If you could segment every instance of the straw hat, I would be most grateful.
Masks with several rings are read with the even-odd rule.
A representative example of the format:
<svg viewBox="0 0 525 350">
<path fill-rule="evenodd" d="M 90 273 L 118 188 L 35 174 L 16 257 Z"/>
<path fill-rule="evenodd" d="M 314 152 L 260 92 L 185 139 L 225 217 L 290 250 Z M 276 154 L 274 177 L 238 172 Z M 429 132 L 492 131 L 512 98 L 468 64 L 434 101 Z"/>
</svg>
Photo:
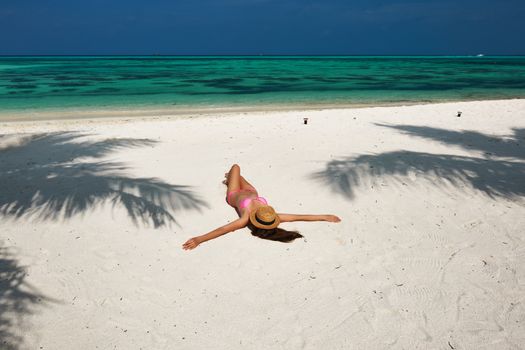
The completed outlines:
<svg viewBox="0 0 525 350">
<path fill-rule="evenodd" d="M 255 227 L 263 229 L 271 229 L 275 228 L 280 224 L 280 220 L 274 209 L 270 206 L 262 206 L 256 209 L 250 213 L 250 221 Z"/>
</svg>

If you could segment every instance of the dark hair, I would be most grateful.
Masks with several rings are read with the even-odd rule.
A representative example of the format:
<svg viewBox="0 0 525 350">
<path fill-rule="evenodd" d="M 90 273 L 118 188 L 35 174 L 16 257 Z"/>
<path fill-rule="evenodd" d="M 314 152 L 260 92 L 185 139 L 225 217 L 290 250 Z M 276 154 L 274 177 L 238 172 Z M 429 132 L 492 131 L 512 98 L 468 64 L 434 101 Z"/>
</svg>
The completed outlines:
<svg viewBox="0 0 525 350">
<path fill-rule="evenodd" d="M 264 229 L 258 228 L 249 222 L 248 227 L 253 235 L 262 239 L 284 242 L 288 243 L 298 238 L 302 238 L 303 237 L 299 232 L 295 231 L 289 231 L 278 227 L 271 229 Z"/>
</svg>

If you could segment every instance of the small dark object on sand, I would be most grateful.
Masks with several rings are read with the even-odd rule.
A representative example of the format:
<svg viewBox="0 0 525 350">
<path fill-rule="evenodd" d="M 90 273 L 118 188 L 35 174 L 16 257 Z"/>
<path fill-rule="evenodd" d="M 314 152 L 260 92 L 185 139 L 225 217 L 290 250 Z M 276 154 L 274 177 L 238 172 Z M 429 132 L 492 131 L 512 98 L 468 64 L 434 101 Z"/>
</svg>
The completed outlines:
<svg viewBox="0 0 525 350">
<path fill-rule="evenodd" d="M 457 117 L 461 117 L 462 112 L 460 111 L 457 112 Z"/>
<path fill-rule="evenodd" d="M 303 118 L 303 121 L 305 125 L 308 123 L 308 118 Z"/>
</svg>

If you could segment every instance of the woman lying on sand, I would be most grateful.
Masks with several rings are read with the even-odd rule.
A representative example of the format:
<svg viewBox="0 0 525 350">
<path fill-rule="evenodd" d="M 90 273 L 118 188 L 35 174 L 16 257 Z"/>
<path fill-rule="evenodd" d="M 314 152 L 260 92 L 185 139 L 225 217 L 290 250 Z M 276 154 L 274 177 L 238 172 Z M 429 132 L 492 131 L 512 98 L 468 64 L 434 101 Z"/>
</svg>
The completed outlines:
<svg viewBox="0 0 525 350">
<path fill-rule="evenodd" d="M 303 236 L 296 231 L 288 231 L 278 227 L 281 222 L 306 221 L 317 221 L 340 222 L 340 218 L 334 215 L 308 215 L 286 214 L 277 214 L 274 210 L 263 197 L 259 197 L 257 190 L 240 175 L 240 167 L 235 163 L 226 175 L 227 195 L 226 200 L 228 204 L 235 208 L 240 218 L 228 224 L 218 228 L 206 234 L 191 238 L 183 244 L 183 249 L 188 250 L 194 249 L 201 243 L 218 237 L 225 234 L 248 226 L 251 231 L 252 235 L 265 239 L 283 242 L 290 242 Z"/>
</svg>

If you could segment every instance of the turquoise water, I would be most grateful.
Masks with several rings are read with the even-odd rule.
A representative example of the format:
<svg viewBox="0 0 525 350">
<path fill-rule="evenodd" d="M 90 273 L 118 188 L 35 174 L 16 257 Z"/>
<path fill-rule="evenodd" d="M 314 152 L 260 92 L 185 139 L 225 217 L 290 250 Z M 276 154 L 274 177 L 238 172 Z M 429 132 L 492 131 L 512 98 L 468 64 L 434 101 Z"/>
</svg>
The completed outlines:
<svg viewBox="0 0 525 350">
<path fill-rule="evenodd" d="M 116 57 L 0 57 L 0 111 L 20 111 L 36 109 L 77 108 L 196 107 L 215 107 L 267 105 L 303 105 L 366 104 L 504 98 L 525 98 L 525 57 L 391 57 L 383 56 L 287 57 L 170 57 L 158 56 L 136 57 Z"/>
</svg>

